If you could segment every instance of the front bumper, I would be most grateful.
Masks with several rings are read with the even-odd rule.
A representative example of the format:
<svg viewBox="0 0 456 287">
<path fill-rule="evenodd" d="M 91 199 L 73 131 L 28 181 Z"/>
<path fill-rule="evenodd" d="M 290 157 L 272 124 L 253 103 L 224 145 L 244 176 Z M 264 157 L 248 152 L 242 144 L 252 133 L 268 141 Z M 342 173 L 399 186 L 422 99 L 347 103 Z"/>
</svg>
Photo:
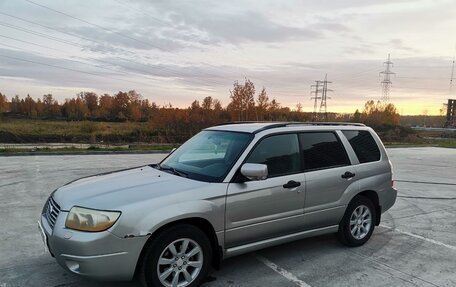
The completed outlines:
<svg viewBox="0 0 456 287">
<path fill-rule="evenodd" d="M 47 246 L 52 254 L 63 268 L 73 273 L 100 280 L 130 280 L 133 278 L 138 260 L 142 249 L 149 236 L 139 237 L 120 238 L 108 231 L 100 232 L 81 232 L 65 228 L 65 220 L 68 213 L 61 210 L 53 230 L 44 215 L 40 218 L 41 227 L 47 239 Z"/>
</svg>

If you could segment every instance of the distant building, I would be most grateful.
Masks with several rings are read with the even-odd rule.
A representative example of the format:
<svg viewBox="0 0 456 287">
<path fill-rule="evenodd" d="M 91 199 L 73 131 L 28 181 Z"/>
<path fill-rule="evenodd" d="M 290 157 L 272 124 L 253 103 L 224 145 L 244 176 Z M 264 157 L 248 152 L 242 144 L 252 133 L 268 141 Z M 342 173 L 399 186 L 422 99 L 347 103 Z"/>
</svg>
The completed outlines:
<svg viewBox="0 0 456 287">
<path fill-rule="evenodd" d="M 446 120 L 445 127 L 448 128 L 456 128 L 456 117 L 455 113 L 456 109 L 456 99 L 448 99 L 447 110 Z"/>
</svg>

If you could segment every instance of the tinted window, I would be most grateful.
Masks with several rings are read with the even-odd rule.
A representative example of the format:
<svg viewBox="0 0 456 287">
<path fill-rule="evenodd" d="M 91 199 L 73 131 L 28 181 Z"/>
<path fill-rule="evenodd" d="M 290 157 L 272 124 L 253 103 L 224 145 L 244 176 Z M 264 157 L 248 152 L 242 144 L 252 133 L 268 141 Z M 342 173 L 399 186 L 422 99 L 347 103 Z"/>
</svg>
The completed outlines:
<svg viewBox="0 0 456 287">
<path fill-rule="evenodd" d="M 343 133 L 350 143 L 357 156 L 360 163 L 372 162 L 380 160 L 380 151 L 375 141 L 370 132 L 366 131 L 342 131 Z"/>
<path fill-rule="evenodd" d="M 305 170 L 313 170 L 348 165 L 350 164 L 348 157 L 343 146 L 334 133 L 330 132 L 317 132 L 313 133 L 304 133 L 300 135 L 303 153 Z"/>
<path fill-rule="evenodd" d="M 268 167 L 268 177 L 272 177 L 299 172 L 300 170 L 299 145 L 298 139 L 296 134 L 284 134 L 282 135 L 277 135 L 268 137 L 262 140 L 255 148 L 246 161 L 248 163 L 253 163 L 266 164 Z"/>
</svg>

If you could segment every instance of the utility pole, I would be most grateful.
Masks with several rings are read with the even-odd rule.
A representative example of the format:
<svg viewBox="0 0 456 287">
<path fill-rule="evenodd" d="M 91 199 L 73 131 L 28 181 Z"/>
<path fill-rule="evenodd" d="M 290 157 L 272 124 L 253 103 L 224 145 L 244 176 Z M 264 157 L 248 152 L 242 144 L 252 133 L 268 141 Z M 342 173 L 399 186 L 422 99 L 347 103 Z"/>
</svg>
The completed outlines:
<svg viewBox="0 0 456 287">
<path fill-rule="evenodd" d="M 382 87 L 382 96 L 381 100 L 385 103 L 389 102 L 390 98 L 390 91 L 392 84 L 390 77 L 390 75 L 395 75 L 395 73 L 391 71 L 391 67 L 393 66 L 393 62 L 391 62 L 390 58 L 390 54 L 388 54 L 388 60 L 383 64 L 387 66 L 386 67 L 384 71 L 383 71 L 379 73 L 384 75 L 384 78 L 382 82 L 381 81 Z"/>
<path fill-rule="evenodd" d="M 456 54 L 456 46 L 455 48 L 455 53 L 453 57 L 452 66 L 450 81 L 450 86 L 449 88 L 450 98 L 451 96 L 453 83 L 454 75 L 455 60 Z"/>
<path fill-rule="evenodd" d="M 324 81 L 322 82 L 323 84 L 321 98 L 320 110 L 319 113 L 321 117 L 321 120 L 326 122 L 328 121 L 327 106 L 327 99 L 331 97 L 327 97 L 327 91 L 331 92 L 334 90 L 328 89 L 328 83 L 333 83 L 329 81 L 327 81 L 327 75 L 326 73 Z"/>
<path fill-rule="evenodd" d="M 318 95 L 321 90 L 319 89 L 321 86 L 322 81 L 316 80 L 316 84 L 315 85 L 311 85 L 311 89 L 315 87 L 315 91 L 311 91 L 311 95 L 313 95 L 313 97 L 311 97 L 311 100 L 314 100 L 314 107 L 312 117 L 312 122 L 314 122 L 318 120 L 317 108 L 318 100 L 322 99 Z"/>
</svg>

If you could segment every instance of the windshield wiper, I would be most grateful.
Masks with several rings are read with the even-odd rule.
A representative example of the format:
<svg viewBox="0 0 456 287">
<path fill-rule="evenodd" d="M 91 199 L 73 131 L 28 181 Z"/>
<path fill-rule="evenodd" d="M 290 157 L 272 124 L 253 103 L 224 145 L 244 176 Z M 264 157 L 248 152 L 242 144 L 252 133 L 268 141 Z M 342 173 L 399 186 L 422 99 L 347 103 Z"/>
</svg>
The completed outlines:
<svg viewBox="0 0 456 287">
<path fill-rule="evenodd" d="M 169 171 L 176 175 L 188 178 L 188 174 L 184 172 L 178 170 L 172 167 L 165 167 L 158 164 L 157 167 L 161 170 L 165 171 L 165 172 Z"/>
</svg>

